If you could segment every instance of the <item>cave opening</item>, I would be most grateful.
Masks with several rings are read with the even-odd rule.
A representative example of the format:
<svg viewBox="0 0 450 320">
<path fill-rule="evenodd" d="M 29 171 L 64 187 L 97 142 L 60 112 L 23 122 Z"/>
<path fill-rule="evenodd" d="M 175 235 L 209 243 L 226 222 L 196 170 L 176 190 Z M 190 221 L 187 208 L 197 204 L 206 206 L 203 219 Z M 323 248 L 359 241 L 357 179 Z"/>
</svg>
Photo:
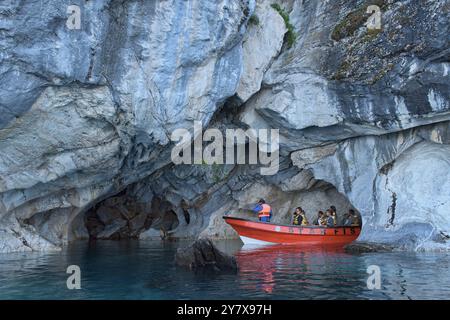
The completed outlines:
<svg viewBox="0 0 450 320">
<path fill-rule="evenodd" d="M 89 239 L 113 240 L 130 239 L 136 239 L 140 238 L 141 234 L 146 232 L 156 238 L 165 238 L 169 232 L 177 228 L 179 224 L 179 220 L 174 207 L 170 202 L 158 196 L 154 196 L 150 201 L 144 202 L 124 192 L 123 192 L 98 203 L 86 211 L 83 222 L 88 234 Z"/>
<path fill-rule="evenodd" d="M 314 224 L 319 210 L 324 212 L 332 206 L 336 207 L 338 218 L 337 225 L 342 225 L 346 215 L 351 209 L 356 212 L 362 227 L 361 215 L 345 194 L 339 192 L 335 186 L 327 182 L 319 180 L 303 171 L 286 179 L 280 180 L 275 178 L 270 181 L 259 180 L 253 182 L 251 186 L 241 191 L 237 197 L 230 194 L 226 194 L 205 197 L 206 201 L 198 201 L 194 202 L 189 198 L 181 197 L 179 192 L 165 190 L 164 193 L 156 194 L 151 184 L 141 184 L 131 186 L 121 192 L 100 201 L 91 207 L 77 218 L 70 228 L 72 232 L 84 229 L 84 238 L 104 240 L 139 239 L 174 239 L 195 238 L 200 234 L 207 235 L 215 239 L 236 239 L 237 235 L 231 229 L 222 218 L 224 207 L 231 213 L 236 210 L 236 216 L 251 219 L 257 219 L 256 215 L 249 210 L 241 210 L 237 208 L 253 209 L 255 200 L 263 197 L 274 209 L 274 214 L 271 222 L 276 224 L 288 225 L 292 224 L 293 213 L 296 207 L 302 207 L 305 211 L 310 225 Z M 74 235 L 72 239 L 83 238 Z"/>
</svg>

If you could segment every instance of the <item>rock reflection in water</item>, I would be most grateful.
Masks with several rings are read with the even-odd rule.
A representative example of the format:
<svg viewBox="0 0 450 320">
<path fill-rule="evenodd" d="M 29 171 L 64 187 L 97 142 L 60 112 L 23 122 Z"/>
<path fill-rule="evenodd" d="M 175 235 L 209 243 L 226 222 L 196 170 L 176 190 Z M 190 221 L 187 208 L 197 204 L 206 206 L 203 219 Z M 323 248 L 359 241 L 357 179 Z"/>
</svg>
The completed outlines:
<svg viewBox="0 0 450 320">
<path fill-rule="evenodd" d="M 188 243 L 167 243 L 156 241 L 99 241 L 94 243 L 82 242 L 73 243 L 61 252 L 53 253 L 0 254 L 0 299 L 411 299 L 450 299 L 450 255 L 446 253 L 385 252 L 377 253 L 349 254 L 338 248 L 305 248 L 281 245 L 258 248 L 243 247 L 239 241 L 221 241 L 216 243 L 220 250 L 235 255 L 239 268 L 238 274 L 197 274 L 174 266 L 174 257 L 177 247 L 185 247 Z M 70 290 L 66 289 L 67 265 L 80 265 L 82 281 L 82 290 Z M 381 290 L 369 290 L 366 284 L 369 265 L 378 265 L 381 270 Z"/>
</svg>

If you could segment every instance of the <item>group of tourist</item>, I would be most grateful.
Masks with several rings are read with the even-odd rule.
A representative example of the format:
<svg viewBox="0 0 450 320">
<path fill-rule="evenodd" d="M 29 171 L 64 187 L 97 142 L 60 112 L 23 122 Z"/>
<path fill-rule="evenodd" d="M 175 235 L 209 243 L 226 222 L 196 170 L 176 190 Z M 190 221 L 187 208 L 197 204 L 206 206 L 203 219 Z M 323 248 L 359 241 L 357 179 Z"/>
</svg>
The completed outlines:
<svg viewBox="0 0 450 320">
<path fill-rule="evenodd" d="M 342 224 L 338 224 L 338 217 L 335 206 L 329 206 L 331 207 L 324 212 L 319 210 L 317 217 L 314 219 L 313 224 L 314 225 L 326 227 L 332 227 L 340 225 L 347 226 L 359 226 L 360 224 L 359 216 L 356 214 L 355 210 L 351 209 L 344 215 L 343 219 Z M 295 225 L 305 226 L 309 226 L 310 224 L 307 218 L 306 213 L 301 207 L 297 207 L 293 215 L 292 224 Z"/>
<path fill-rule="evenodd" d="M 338 223 L 338 216 L 336 211 L 336 207 L 333 205 L 324 212 L 319 210 L 317 217 L 314 219 L 313 224 L 314 225 L 325 227 L 344 226 L 360 226 L 360 219 L 358 214 L 351 208 L 344 216 L 341 224 Z M 270 222 L 272 215 L 272 209 L 270 205 L 266 203 L 264 199 L 260 199 L 257 204 L 254 208 L 253 211 L 258 214 L 259 221 L 264 222 Z M 292 224 L 302 226 L 309 226 L 310 224 L 307 217 L 305 211 L 301 207 L 297 207 L 293 215 Z"/>
</svg>

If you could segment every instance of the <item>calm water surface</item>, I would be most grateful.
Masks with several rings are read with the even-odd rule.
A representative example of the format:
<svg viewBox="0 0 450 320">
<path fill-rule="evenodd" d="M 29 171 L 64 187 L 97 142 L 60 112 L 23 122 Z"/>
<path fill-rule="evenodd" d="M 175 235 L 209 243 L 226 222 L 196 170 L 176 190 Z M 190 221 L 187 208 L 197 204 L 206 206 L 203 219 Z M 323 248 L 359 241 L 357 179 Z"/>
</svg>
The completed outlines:
<svg viewBox="0 0 450 320">
<path fill-rule="evenodd" d="M 236 256 L 240 269 L 238 275 L 215 275 L 195 274 L 175 267 L 173 262 L 176 249 L 189 244 L 185 242 L 165 243 L 154 241 L 99 241 L 94 243 L 76 242 L 58 253 L 36 253 L 0 254 L 0 299 L 255 299 L 259 298 L 270 299 L 450 299 L 450 255 L 446 253 L 392 253 L 348 254 L 338 250 L 326 250 L 320 249 L 305 251 L 295 247 L 279 246 L 271 248 L 247 249 L 238 241 L 218 241 L 219 248 Z M 78 265 L 81 269 L 81 290 L 68 290 L 66 286 L 67 277 L 66 270 L 69 265 Z M 366 284 L 368 275 L 366 271 L 369 265 L 378 265 L 381 270 L 382 286 L 380 290 L 368 290 Z"/>
</svg>

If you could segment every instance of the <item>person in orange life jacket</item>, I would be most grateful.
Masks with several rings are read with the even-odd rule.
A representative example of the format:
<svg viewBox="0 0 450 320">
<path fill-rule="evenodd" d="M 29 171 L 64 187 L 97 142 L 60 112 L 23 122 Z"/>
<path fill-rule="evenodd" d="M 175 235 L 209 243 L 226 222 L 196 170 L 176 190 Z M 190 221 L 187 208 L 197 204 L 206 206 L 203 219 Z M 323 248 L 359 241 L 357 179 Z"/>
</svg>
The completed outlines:
<svg viewBox="0 0 450 320">
<path fill-rule="evenodd" d="M 253 211 L 258 214 L 259 220 L 262 222 L 270 222 L 270 220 L 272 216 L 272 210 L 270 205 L 266 204 L 264 199 L 260 199 L 258 203 L 254 208 Z"/>
</svg>

